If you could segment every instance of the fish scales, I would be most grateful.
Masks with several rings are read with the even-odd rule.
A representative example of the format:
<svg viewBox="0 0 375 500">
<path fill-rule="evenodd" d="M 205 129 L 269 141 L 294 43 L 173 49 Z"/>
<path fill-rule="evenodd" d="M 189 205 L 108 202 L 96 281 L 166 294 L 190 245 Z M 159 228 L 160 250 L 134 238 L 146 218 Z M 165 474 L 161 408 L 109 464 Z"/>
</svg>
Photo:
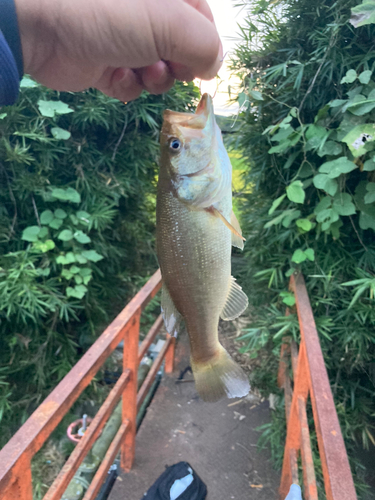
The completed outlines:
<svg viewBox="0 0 375 500">
<path fill-rule="evenodd" d="M 192 353 L 197 361 L 202 361 L 215 354 L 218 340 L 218 327 L 219 317 L 225 303 L 228 291 L 230 272 L 231 238 L 230 231 L 221 221 L 205 211 L 191 211 L 173 196 L 166 183 L 165 188 L 160 187 L 158 197 L 159 206 L 157 224 L 161 229 L 158 252 L 161 256 L 160 263 L 163 280 L 167 287 L 177 309 L 184 319 L 190 336 Z M 207 238 L 207 234 L 213 234 L 213 238 Z M 206 335 L 201 335 L 203 330 Z"/>
<path fill-rule="evenodd" d="M 180 319 L 184 320 L 189 337 L 191 350 L 191 363 L 198 393 L 206 401 L 215 401 L 226 395 L 230 397 L 245 396 L 249 390 L 248 378 L 220 344 L 218 338 L 219 317 L 228 320 L 237 317 L 247 306 L 247 298 L 231 276 L 231 245 L 243 247 L 239 225 L 232 211 L 231 174 L 231 165 L 223 144 L 220 131 L 215 121 L 211 97 L 206 94 L 202 97 L 195 114 L 166 111 L 161 136 L 161 155 L 157 202 L 157 252 L 163 280 L 162 299 L 162 312 L 167 331 L 175 335 L 179 329 Z"/>
</svg>

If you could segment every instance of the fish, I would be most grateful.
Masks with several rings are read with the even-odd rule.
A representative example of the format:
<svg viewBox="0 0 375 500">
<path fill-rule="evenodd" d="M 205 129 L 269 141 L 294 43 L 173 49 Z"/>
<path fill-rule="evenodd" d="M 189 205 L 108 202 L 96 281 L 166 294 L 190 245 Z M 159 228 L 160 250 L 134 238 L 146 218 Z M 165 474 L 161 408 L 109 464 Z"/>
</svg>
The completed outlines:
<svg viewBox="0 0 375 500">
<path fill-rule="evenodd" d="M 231 245 L 243 249 L 244 241 L 240 227 L 232 208 L 232 167 L 222 139 L 221 131 L 216 123 L 211 95 L 203 94 L 195 113 L 183 113 L 165 109 L 160 137 L 160 165 L 157 192 L 156 217 L 156 247 L 162 278 L 161 310 L 167 332 L 173 336 L 177 336 L 183 319 L 189 337 L 191 357 L 190 361 L 198 394 L 204 401 L 214 402 L 226 396 L 230 398 L 246 396 L 250 389 L 248 377 L 219 342 L 218 333 L 219 319 L 233 320 L 244 312 L 248 305 L 247 296 L 231 274 Z"/>
</svg>

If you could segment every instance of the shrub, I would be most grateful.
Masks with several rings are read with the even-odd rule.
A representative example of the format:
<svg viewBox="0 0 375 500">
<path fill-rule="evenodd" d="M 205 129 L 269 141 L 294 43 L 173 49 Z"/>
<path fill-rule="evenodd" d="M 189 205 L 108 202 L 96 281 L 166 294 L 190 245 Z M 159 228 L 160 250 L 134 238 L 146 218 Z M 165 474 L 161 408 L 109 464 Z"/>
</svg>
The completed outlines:
<svg viewBox="0 0 375 500">
<path fill-rule="evenodd" d="M 92 90 L 80 93 L 59 93 L 44 88 L 26 76 L 21 83 L 22 91 L 16 106 L 1 108 L 0 121 L 0 404 L 1 435 L 0 444 L 4 444 L 51 388 L 69 371 L 80 355 L 121 309 L 149 274 L 158 267 L 154 247 L 155 200 L 158 147 L 158 134 L 164 109 L 168 107 L 182 111 L 190 108 L 198 94 L 194 86 L 178 83 L 169 93 L 162 96 L 152 96 L 145 93 L 137 100 L 125 104 Z"/>
<path fill-rule="evenodd" d="M 296 0 L 273 2 L 258 1 L 250 3 L 248 19 L 241 30 L 242 38 L 233 61 L 233 69 L 242 79 L 242 90 L 238 98 L 242 106 L 241 125 L 236 139 L 248 161 L 247 183 L 254 186 L 253 193 L 244 196 L 242 220 L 247 241 L 243 260 L 237 264 L 258 318 L 242 338 L 253 355 L 266 347 L 269 355 L 277 357 L 282 337 L 287 334 L 299 338 L 296 315 L 284 316 L 286 306 L 293 307 L 295 298 L 288 291 L 288 279 L 295 270 L 301 270 L 305 276 L 344 437 L 351 456 L 354 442 L 366 447 L 374 443 L 375 323 L 375 190 L 375 77 L 374 24 L 356 28 L 350 24 L 350 8 L 356 5 L 356 1 Z M 276 371 L 267 378 L 264 365 L 256 376 L 268 393 L 276 386 Z"/>
</svg>

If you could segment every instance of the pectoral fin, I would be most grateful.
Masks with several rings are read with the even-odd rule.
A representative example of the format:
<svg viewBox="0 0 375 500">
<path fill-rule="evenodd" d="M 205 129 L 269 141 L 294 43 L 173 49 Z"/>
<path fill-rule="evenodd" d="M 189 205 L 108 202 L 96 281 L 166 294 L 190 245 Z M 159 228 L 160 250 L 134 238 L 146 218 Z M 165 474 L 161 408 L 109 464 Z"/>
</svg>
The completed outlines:
<svg viewBox="0 0 375 500">
<path fill-rule="evenodd" d="M 244 312 L 248 305 L 248 299 L 246 295 L 242 290 L 242 288 L 238 285 L 233 277 L 230 277 L 229 289 L 226 302 L 220 316 L 223 320 L 227 321 L 235 319 L 239 316 Z"/>
<path fill-rule="evenodd" d="M 240 236 L 239 236 L 233 232 L 232 233 L 232 246 L 234 246 L 243 250 L 244 246 L 244 240 L 245 240 L 242 236 L 242 232 L 238 221 L 235 214 L 234 213 L 232 209 L 231 216 L 231 224 Z"/>
<path fill-rule="evenodd" d="M 237 230 L 231 223 L 226 220 L 226 219 L 215 207 L 211 206 L 207 210 L 215 216 L 219 218 L 230 230 L 234 236 L 240 240 L 246 241 L 244 237 Z M 238 227 L 239 227 L 237 219 L 236 220 Z"/>
<path fill-rule="evenodd" d="M 179 312 L 178 312 L 168 291 L 165 284 L 162 285 L 161 304 L 161 309 L 162 315 L 167 332 L 172 336 L 177 337 L 179 327 L 181 320 L 181 316 Z"/>
</svg>

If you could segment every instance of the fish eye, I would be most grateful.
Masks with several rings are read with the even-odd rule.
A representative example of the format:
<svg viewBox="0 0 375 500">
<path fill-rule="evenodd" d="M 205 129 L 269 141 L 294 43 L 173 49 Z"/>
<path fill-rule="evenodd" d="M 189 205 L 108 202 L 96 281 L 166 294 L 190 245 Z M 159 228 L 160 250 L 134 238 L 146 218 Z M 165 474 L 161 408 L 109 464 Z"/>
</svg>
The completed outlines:
<svg viewBox="0 0 375 500">
<path fill-rule="evenodd" d="M 172 152 L 177 152 L 181 150 L 182 145 L 181 141 L 177 138 L 173 138 L 170 140 L 169 147 Z"/>
</svg>

